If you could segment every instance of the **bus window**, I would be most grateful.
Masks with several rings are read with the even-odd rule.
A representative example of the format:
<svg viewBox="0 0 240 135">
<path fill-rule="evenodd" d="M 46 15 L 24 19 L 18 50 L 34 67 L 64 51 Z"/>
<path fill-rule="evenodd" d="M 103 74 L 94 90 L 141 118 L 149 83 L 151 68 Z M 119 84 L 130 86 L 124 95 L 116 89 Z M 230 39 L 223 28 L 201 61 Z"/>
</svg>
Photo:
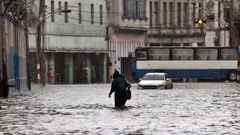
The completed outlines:
<svg viewBox="0 0 240 135">
<path fill-rule="evenodd" d="M 169 60 L 169 51 L 170 53 L 169 49 L 149 49 L 149 59 L 152 60 Z"/>
<path fill-rule="evenodd" d="M 137 51 L 136 56 L 137 60 L 138 59 L 146 60 L 147 58 L 147 52 L 145 51 Z"/>
<path fill-rule="evenodd" d="M 193 49 L 173 49 L 173 60 L 193 60 Z"/>
<path fill-rule="evenodd" d="M 236 52 L 235 49 L 232 49 L 228 48 L 226 49 L 222 49 L 221 52 L 221 60 L 236 60 L 237 58 Z"/>
<path fill-rule="evenodd" d="M 196 56 L 197 54 L 197 60 L 217 60 L 217 53 L 218 53 L 217 49 L 197 49 Z"/>
</svg>

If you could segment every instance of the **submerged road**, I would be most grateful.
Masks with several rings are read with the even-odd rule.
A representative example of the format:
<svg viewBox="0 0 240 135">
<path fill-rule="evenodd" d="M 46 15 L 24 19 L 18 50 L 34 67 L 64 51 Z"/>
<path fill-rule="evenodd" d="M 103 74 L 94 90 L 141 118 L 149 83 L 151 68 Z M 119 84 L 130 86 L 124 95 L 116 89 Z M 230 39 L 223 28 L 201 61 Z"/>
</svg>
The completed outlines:
<svg viewBox="0 0 240 135">
<path fill-rule="evenodd" d="M 61 135 L 76 134 L 95 135 L 132 135 L 138 134 L 151 135 L 228 135 L 240 135 L 240 84 L 234 83 L 174 83 L 174 88 L 171 90 L 137 90 L 134 84 L 132 88 L 132 99 L 126 102 L 127 109 L 123 110 L 115 109 L 113 97 L 108 98 L 108 93 L 110 89 L 110 84 L 76 85 L 48 85 L 44 88 L 34 84 L 32 92 L 25 92 L 23 96 L 17 96 L 17 92 L 8 99 L 0 99 L 0 134 L 24 134 Z"/>
</svg>

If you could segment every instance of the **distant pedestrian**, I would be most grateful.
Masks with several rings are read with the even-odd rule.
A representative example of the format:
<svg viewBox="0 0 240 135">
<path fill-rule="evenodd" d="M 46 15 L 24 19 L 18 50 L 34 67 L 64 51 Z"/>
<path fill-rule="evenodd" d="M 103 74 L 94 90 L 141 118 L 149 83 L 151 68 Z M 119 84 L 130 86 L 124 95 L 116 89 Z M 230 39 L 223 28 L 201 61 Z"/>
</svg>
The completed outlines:
<svg viewBox="0 0 240 135">
<path fill-rule="evenodd" d="M 50 68 L 48 75 L 49 80 L 49 84 L 54 84 L 55 80 L 55 74 L 52 68 Z"/>
<path fill-rule="evenodd" d="M 114 100 L 115 102 L 115 107 L 124 107 L 127 100 L 128 99 L 127 94 L 127 88 L 130 88 L 131 86 L 124 78 L 122 75 L 121 76 L 117 70 L 116 69 L 113 75 L 113 79 L 115 80 L 113 80 L 111 85 L 111 89 L 109 93 L 109 98 L 110 98 L 112 93 L 115 92 Z"/>
</svg>

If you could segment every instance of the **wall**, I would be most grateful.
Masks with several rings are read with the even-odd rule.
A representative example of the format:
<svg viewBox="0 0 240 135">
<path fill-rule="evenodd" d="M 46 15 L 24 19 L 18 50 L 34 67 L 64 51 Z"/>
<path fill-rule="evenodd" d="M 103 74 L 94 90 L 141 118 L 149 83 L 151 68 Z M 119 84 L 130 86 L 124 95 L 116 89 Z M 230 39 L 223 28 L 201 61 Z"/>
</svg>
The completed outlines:
<svg viewBox="0 0 240 135">
<path fill-rule="evenodd" d="M 148 0 L 146 0 L 146 18 L 139 19 L 137 18 L 135 19 L 131 18 L 127 18 L 123 16 L 124 11 L 123 0 L 109 0 L 112 5 L 111 4 L 110 10 L 110 14 L 112 13 L 110 20 L 112 20 L 112 22 L 110 22 L 113 26 L 117 26 L 128 27 L 148 28 L 149 27 L 149 23 L 147 18 L 149 18 L 149 4 Z"/>
<path fill-rule="evenodd" d="M 10 84 L 12 84 L 16 85 L 18 89 L 24 88 L 26 87 L 27 79 L 26 57 L 26 45 L 24 29 L 20 26 L 18 26 L 8 21 L 5 21 L 6 41 L 7 62 L 8 76 L 8 80 Z"/>
<path fill-rule="evenodd" d="M 208 0 L 206 0 L 206 10 L 207 14 L 206 15 L 212 14 L 216 17 L 214 18 L 216 19 L 212 20 L 207 19 L 207 23 L 205 25 L 206 31 L 207 33 L 205 39 L 206 46 L 229 46 L 230 30 L 226 28 L 230 25 L 229 24 L 228 22 L 224 20 L 224 8 L 228 8 L 231 9 L 229 4 L 224 3 L 224 1 Z M 229 2 L 231 1 L 229 0 L 224 0 Z"/>
<path fill-rule="evenodd" d="M 201 19 L 199 9 L 201 9 L 201 13 L 203 17 L 205 14 L 203 10 L 203 9 L 205 5 L 204 0 L 149 0 L 148 2 L 153 3 L 148 5 L 147 4 L 149 10 L 148 14 L 152 14 L 151 17 L 149 16 L 148 20 L 150 28 L 148 31 L 148 41 L 150 44 L 161 45 L 181 45 L 181 46 L 185 44 L 191 45 L 194 43 L 204 43 L 205 32 L 203 26 L 196 24 L 194 24 L 195 19 Z M 170 3 L 172 3 L 172 21 L 170 18 Z M 195 18 L 193 18 L 193 10 L 194 8 L 192 3 L 195 3 Z M 178 11 L 178 3 L 182 4 L 181 5 L 181 12 Z M 164 3 L 166 3 L 166 12 L 167 13 L 163 12 L 164 8 Z M 188 4 L 186 10 L 183 9 L 185 9 L 184 4 Z M 180 18 L 179 17 L 178 13 L 181 13 Z M 199 7 L 199 3 L 201 3 L 201 7 Z M 184 17 L 184 13 L 186 13 L 186 17 Z M 154 6 L 156 2 L 157 6 Z"/>
<path fill-rule="evenodd" d="M 72 13 L 68 13 L 69 22 L 65 24 L 65 13 L 58 13 L 59 6 L 59 2 L 61 2 L 61 6 L 64 6 L 64 1 L 55 0 L 54 3 L 56 13 L 54 14 L 55 22 L 51 21 L 51 7 L 51 0 L 46 0 L 46 5 L 48 5 L 47 9 L 46 18 L 46 49 L 70 48 L 75 49 L 103 49 L 107 50 L 107 42 L 105 41 L 107 20 L 106 22 L 106 5 L 104 0 L 77 0 L 73 1 L 71 0 L 67 0 L 68 4 L 68 9 L 70 9 Z M 91 24 L 91 4 L 94 4 L 94 24 Z M 100 24 L 100 8 L 99 10 L 101 4 L 103 7 L 103 24 Z M 81 3 L 82 12 L 81 13 L 82 21 L 83 22 L 79 23 L 79 3 Z"/>
</svg>

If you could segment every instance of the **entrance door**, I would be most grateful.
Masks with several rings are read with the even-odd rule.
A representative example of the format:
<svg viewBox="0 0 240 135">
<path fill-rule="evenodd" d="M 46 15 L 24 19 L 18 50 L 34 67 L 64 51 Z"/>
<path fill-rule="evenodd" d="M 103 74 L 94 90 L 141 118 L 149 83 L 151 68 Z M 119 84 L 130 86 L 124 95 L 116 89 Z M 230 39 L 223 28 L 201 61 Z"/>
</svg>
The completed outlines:
<svg viewBox="0 0 240 135">
<path fill-rule="evenodd" d="M 65 54 L 63 53 L 56 53 L 55 56 L 55 83 L 57 84 L 61 84 L 65 83 L 64 79 L 65 81 Z"/>
<path fill-rule="evenodd" d="M 132 78 L 132 72 L 131 67 L 132 63 L 131 62 L 131 58 L 121 58 L 121 72 L 123 76 L 124 74 L 125 79 L 129 81 L 130 81 L 134 80 Z"/>
</svg>

